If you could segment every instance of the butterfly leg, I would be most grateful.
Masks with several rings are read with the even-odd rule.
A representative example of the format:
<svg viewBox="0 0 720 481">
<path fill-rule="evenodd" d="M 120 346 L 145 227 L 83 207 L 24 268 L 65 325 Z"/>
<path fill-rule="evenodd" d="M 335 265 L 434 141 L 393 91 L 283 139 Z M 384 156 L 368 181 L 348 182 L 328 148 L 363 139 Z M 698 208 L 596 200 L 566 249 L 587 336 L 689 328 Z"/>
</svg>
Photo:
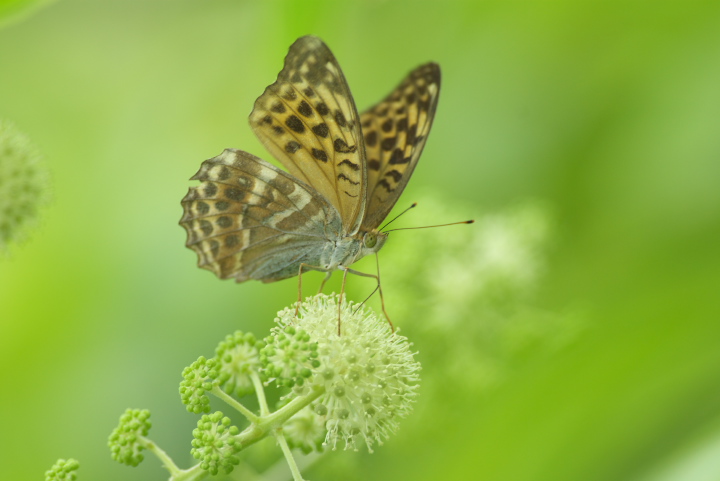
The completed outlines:
<svg viewBox="0 0 720 481">
<path fill-rule="evenodd" d="M 299 312 L 299 308 L 302 303 L 302 276 L 303 272 L 313 270 L 327 273 L 326 276 L 321 285 L 320 291 L 322 291 L 325 283 L 332 273 L 332 270 L 325 268 L 304 263 L 299 264 L 298 277 L 298 300 L 296 306 L 295 316 L 297 319 Z"/>
<path fill-rule="evenodd" d="M 341 287 L 340 295 L 338 303 L 338 336 L 342 335 L 341 334 L 341 309 L 344 293 L 347 275 L 351 269 L 343 266 L 339 266 L 343 271 L 343 277 Z"/>
<path fill-rule="evenodd" d="M 390 319 L 385 307 L 384 298 L 381 286 L 379 274 L 379 269 L 377 275 L 365 273 L 351 269 L 347 268 L 347 272 L 360 276 L 365 277 L 369 277 L 373 278 L 377 281 L 377 285 L 376 290 L 378 290 L 380 295 L 381 305 L 382 310 L 391 328 L 392 332 L 394 332 L 394 325 Z"/>
<path fill-rule="evenodd" d="M 318 293 L 322 293 L 322 292 L 327 281 L 328 281 L 332 274 L 332 271 L 327 271 L 326 275 L 321 283 Z"/>
</svg>

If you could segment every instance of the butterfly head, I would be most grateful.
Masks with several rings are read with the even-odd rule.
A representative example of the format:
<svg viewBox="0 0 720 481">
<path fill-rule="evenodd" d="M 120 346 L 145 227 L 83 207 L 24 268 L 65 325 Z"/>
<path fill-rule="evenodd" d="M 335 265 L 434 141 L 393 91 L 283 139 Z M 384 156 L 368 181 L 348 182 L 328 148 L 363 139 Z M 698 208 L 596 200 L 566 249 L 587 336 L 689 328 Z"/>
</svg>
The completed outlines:
<svg viewBox="0 0 720 481">
<path fill-rule="evenodd" d="M 369 254 L 378 252 L 382 247 L 386 241 L 388 237 L 386 233 L 380 232 L 376 230 L 371 230 L 373 231 L 368 231 L 363 234 L 361 252 L 361 257 Z"/>
</svg>

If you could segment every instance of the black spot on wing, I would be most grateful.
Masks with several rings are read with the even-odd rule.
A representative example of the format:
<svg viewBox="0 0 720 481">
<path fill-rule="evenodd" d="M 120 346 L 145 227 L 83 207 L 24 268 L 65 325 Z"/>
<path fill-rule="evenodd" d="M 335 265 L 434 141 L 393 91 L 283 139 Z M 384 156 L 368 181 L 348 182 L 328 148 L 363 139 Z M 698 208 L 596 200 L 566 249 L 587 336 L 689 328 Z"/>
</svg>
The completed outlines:
<svg viewBox="0 0 720 481">
<path fill-rule="evenodd" d="M 210 210 L 210 206 L 206 203 L 202 201 L 198 201 L 196 205 L 196 209 L 199 214 L 202 215 L 207 214 Z"/>
<path fill-rule="evenodd" d="M 390 170 L 384 175 L 388 177 L 392 177 L 392 178 L 396 183 L 399 182 L 402 177 L 402 173 L 396 170 Z"/>
<path fill-rule="evenodd" d="M 205 185 L 204 189 L 204 193 L 206 197 L 213 197 L 216 195 L 218 188 L 217 190 L 217 185 L 216 185 L 212 183 L 209 183 Z"/>
<path fill-rule="evenodd" d="M 338 138 L 334 140 L 333 146 L 336 152 L 345 153 L 352 153 L 356 151 L 357 147 L 356 145 L 350 146 L 342 139 Z"/>
<path fill-rule="evenodd" d="M 353 162 L 348 159 L 345 159 L 337 165 L 341 166 L 345 165 L 352 169 L 352 170 L 357 171 L 360 169 L 359 165 Z"/>
<path fill-rule="evenodd" d="M 395 147 L 396 143 L 396 137 L 387 137 L 382 140 L 381 144 L 381 148 L 385 151 L 389 151 L 393 149 Z"/>
<path fill-rule="evenodd" d="M 285 123 L 289 128 L 295 132 L 299 133 L 303 133 L 305 131 L 305 127 L 301 120 L 295 115 L 291 115 L 286 119 Z"/>
<path fill-rule="evenodd" d="M 357 182 L 352 180 L 344 174 L 342 173 L 341 173 L 337 175 L 338 180 L 343 180 L 353 185 L 359 185 L 359 182 Z"/>
<path fill-rule="evenodd" d="M 221 181 L 227 180 L 231 175 L 231 173 L 227 166 L 222 166 L 222 167 L 219 172 L 217 178 Z"/>
<path fill-rule="evenodd" d="M 318 136 L 320 137 L 327 138 L 329 134 L 329 129 L 327 125 L 328 124 L 322 123 L 312 127 L 312 131 Z"/>
<path fill-rule="evenodd" d="M 201 220 L 200 221 L 200 228 L 206 236 L 208 236 L 212 233 L 214 229 L 212 225 L 208 220 L 203 219 Z"/>
<path fill-rule="evenodd" d="M 335 113 L 335 120 L 337 124 L 341 127 L 345 127 L 347 126 L 347 122 L 344 115 L 341 110 L 336 110 Z"/>
<path fill-rule="evenodd" d="M 242 201 L 244 197 L 244 191 L 238 188 L 233 187 L 229 187 L 224 190 L 225 197 L 238 202 Z"/>
<path fill-rule="evenodd" d="M 313 109 L 310 106 L 305 100 L 302 100 L 298 106 L 298 112 L 304 116 L 306 117 L 310 117 L 314 115 Z"/>
<path fill-rule="evenodd" d="M 330 111 L 327 105 L 323 102 L 319 102 L 316 106 L 316 109 L 318 113 L 322 116 L 324 116 L 329 115 Z"/>
<path fill-rule="evenodd" d="M 384 187 L 387 192 L 391 192 L 394 190 L 387 181 L 386 179 L 381 179 L 378 183 L 378 185 Z"/>
<path fill-rule="evenodd" d="M 286 153 L 287 152 L 293 154 L 298 151 L 301 147 L 301 144 L 295 141 L 289 141 L 285 146 Z"/>
<path fill-rule="evenodd" d="M 325 151 L 320 149 L 314 148 L 313 147 L 312 152 L 313 156 L 318 160 L 323 161 L 321 162 L 326 162 L 328 161 L 328 157 Z"/>
</svg>

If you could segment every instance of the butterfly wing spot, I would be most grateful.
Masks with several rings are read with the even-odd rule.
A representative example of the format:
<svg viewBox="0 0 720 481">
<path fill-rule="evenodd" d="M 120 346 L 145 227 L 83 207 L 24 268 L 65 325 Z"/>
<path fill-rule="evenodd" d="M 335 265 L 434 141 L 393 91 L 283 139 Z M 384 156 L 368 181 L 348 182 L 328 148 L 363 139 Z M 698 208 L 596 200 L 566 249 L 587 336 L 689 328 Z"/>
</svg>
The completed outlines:
<svg viewBox="0 0 720 481">
<path fill-rule="evenodd" d="M 354 171 L 358 171 L 360 168 L 360 166 L 354 163 L 348 159 L 346 159 L 337 164 L 340 166 L 346 166 L 353 170 Z"/>
<path fill-rule="evenodd" d="M 383 139 L 381 143 L 381 147 L 383 151 L 392 151 L 395 146 L 397 141 L 396 137 L 387 137 Z"/>
<path fill-rule="evenodd" d="M 337 175 L 339 181 L 340 180 L 345 181 L 353 185 L 357 185 L 357 182 L 354 181 L 344 174 L 342 173 L 341 173 Z"/>
<path fill-rule="evenodd" d="M 315 148 L 312 148 L 312 154 L 314 158 L 323 162 L 328 162 L 328 158 L 327 154 L 324 150 Z"/>
<path fill-rule="evenodd" d="M 291 130 L 297 133 L 301 134 L 305 132 L 305 125 L 296 115 L 291 115 L 286 119 L 285 123 Z"/>
<path fill-rule="evenodd" d="M 195 205 L 195 209 L 197 214 L 199 215 L 203 215 L 207 214 L 210 210 L 210 205 L 205 202 L 201 201 L 198 201 Z"/>
<path fill-rule="evenodd" d="M 348 145 L 343 139 L 337 138 L 333 143 L 333 147 L 336 152 L 343 153 L 354 153 L 357 149 L 357 145 L 348 146 Z"/>
<path fill-rule="evenodd" d="M 296 152 L 302 147 L 301 144 L 295 141 L 289 141 L 285 146 L 285 151 L 291 154 L 293 154 Z"/>
<path fill-rule="evenodd" d="M 313 109 L 310 106 L 305 100 L 302 100 L 298 106 L 298 112 L 304 116 L 305 117 L 313 117 L 314 115 Z"/>
<path fill-rule="evenodd" d="M 323 102 L 319 102 L 316 106 L 317 111 L 320 116 L 325 117 L 329 115 L 330 111 L 329 107 Z"/>
<path fill-rule="evenodd" d="M 398 183 L 402 177 L 402 173 L 397 170 L 392 170 L 385 173 L 386 178 L 387 177 L 391 177 L 395 183 Z"/>
</svg>

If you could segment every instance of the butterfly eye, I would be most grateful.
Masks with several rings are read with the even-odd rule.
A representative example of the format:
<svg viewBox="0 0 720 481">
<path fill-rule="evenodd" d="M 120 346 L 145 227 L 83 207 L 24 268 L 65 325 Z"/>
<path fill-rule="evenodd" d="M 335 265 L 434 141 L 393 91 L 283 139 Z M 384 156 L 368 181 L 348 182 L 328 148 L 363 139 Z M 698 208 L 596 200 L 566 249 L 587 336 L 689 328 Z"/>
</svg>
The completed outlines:
<svg viewBox="0 0 720 481">
<path fill-rule="evenodd" d="M 367 248 L 371 248 L 375 246 L 377 243 L 377 236 L 373 233 L 367 233 L 364 238 L 364 243 Z"/>
</svg>

